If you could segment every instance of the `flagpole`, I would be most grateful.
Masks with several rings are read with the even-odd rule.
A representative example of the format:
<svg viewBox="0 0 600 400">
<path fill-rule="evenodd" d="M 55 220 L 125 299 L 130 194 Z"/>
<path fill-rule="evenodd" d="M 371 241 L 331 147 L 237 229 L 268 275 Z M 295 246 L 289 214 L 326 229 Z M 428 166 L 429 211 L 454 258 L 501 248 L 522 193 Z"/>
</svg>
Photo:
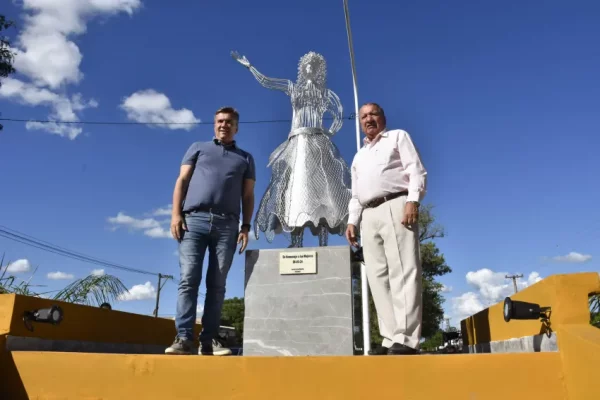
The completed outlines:
<svg viewBox="0 0 600 400">
<path fill-rule="evenodd" d="M 363 347 L 364 355 L 368 355 L 370 348 L 370 328 L 369 297 L 369 291 L 366 273 L 366 267 L 364 262 L 361 262 L 361 289 L 363 340 Z M 357 151 L 361 149 L 360 140 L 360 131 L 359 112 L 355 63 L 352 36 L 350 25 L 350 20 L 347 0 L 343 0 L 346 26 L 348 41 L 351 62 L 354 94 L 355 112 L 356 143 L 357 147 Z"/>
</svg>

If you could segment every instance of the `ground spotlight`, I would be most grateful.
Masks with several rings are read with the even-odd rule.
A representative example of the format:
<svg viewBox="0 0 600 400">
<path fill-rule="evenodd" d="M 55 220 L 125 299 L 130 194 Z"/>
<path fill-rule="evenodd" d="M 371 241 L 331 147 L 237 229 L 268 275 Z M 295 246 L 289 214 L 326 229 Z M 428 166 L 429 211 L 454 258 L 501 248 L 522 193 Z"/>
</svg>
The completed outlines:
<svg viewBox="0 0 600 400">
<path fill-rule="evenodd" d="M 547 313 L 550 309 L 550 307 L 542 307 L 538 304 L 520 301 L 512 300 L 507 296 L 504 301 L 504 320 L 508 322 L 513 319 L 518 320 L 536 320 L 540 319 L 544 321 L 548 319 Z"/>
<path fill-rule="evenodd" d="M 55 305 L 50 308 L 41 309 L 30 311 L 25 311 L 23 315 L 23 320 L 27 329 L 33 332 L 32 322 L 49 323 L 54 325 L 58 324 L 62 321 L 63 317 L 63 312 L 61 307 Z"/>
</svg>

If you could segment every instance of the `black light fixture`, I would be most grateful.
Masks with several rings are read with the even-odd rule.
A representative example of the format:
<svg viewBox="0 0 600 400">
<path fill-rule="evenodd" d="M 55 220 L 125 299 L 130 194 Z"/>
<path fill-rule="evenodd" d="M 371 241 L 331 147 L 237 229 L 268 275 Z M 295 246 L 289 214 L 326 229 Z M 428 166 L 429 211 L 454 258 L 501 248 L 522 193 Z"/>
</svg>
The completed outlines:
<svg viewBox="0 0 600 400">
<path fill-rule="evenodd" d="M 540 319 L 545 322 L 548 318 L 547 312 L 550 310 L 550 307 L 540 307 L 539 304 L 520 301 L 512 300 L 507 296 L 504 301 L 504 309 L 503 313 L 505 322 L 508 322 L 513 319 L 518 320 L 536 320 Z"/>
<path fill-rule="evenodd" d="M 110 304 L 106 302 L 102 303 L 99 307 L 99 308 L 104 309 L 112 310 L 112 308 Z"/>
<path fill-rule="evenodd" d="M 23 315 L 23 320 L 25 325 L 28 330 L 33 331 L 33 327 L 31 322 L 48 323 L 54 325 L 59 324 L 62 320 L 64 315 L 61 307 L 55 305 L 50 308 L 41 309 L 30 311 L 25 311 Z"/>
</svg>

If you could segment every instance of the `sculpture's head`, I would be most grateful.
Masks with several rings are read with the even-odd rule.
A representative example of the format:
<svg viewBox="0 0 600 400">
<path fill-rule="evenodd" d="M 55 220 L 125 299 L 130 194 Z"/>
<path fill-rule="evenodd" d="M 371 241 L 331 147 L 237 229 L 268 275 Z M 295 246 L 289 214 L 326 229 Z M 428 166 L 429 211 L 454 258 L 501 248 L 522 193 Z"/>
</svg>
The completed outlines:
<svg viewBox="0 0 600 400">
<path fill-rule="evenodd" d="M 326 62 L 324 57 L 320 54 L 311 51 L 300 58 L 298 70 L 298 81 L 310 81 L 314 84 L 320 86 L 325 86 L 326 74 Z"/>
</svg>

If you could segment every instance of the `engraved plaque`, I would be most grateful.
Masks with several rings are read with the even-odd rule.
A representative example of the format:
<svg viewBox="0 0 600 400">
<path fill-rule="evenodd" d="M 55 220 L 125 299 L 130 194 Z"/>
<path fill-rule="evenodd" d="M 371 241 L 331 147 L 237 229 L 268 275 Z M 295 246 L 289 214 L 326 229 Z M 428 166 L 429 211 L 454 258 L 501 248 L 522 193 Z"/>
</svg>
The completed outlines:
<svg viewBox="0 0 600 400">
<path fill-rule="evenodd" d="M 316 251 L 303 251 L 301 252 L 281 252 L 280 255 L 279 266 L 280 274 L 284 275 L 297 274 L 317 274 L 317 259 Z"/>
</svg>

